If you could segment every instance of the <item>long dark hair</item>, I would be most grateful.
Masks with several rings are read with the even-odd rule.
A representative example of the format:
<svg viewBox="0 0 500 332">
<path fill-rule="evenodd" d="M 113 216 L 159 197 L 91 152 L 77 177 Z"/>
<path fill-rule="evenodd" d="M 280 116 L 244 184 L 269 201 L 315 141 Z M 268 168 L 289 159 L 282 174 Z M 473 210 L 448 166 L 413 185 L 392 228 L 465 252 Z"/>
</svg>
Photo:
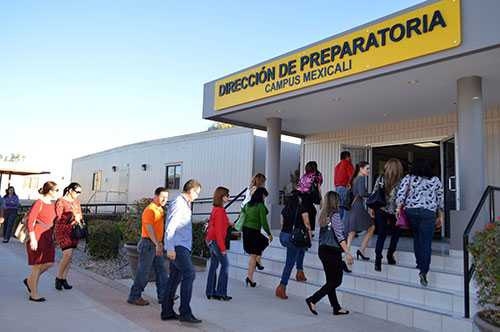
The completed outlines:
<svg viewBox="0 0 500 332">
<path fill-rule="evenodd" d="M 263 203 L 264 201 L 264 195 L 267 196 L 269 195 L 268 191 L 263 187 L 260 187 L 256 189 L 254 193 L 251 197 L 250 201 L 248 203 L 249 206 L 253 206 L 259 203 Z"/>
<path fill-rule="evenodd" d="M 356 165 L 354 172 L 349 181 L 349 183 L 352 187 L 354 181 L 359 174 L 360 169 L 363 168 L 364 168 L 369 165 L 369 163 L 364 161 L 362 161 L 357 164 Z"/>
<path fill-rule="evenodd" d="M 421 158 L 417 159 L 412 163 L 411 168 L 409 172 L 410 175 L 422 177 L 429 179 L 433 177 L 434 175 L 432 172 L 432 168 L 430 162 L 426 159 Z"/>
<path fill-rule="evenodd" d="M 324 196 L 324 205 L 319 218 L 321 227 L 322 226 L 326 226 L 328 223 L 328 218 L 330 218 L 334 213 L 338 213 L 339 211 L 339 194 L 333 191 L 328 191 Z"/>
<path fill-rule="evenodd" d="M 64 188 L 63 192 L 63 196 L 64 196 L 68 193 L 70 189 L 74 191 L 78 188 L 81 188 L 81 185 L 79 183 L 73 182 L 68 185 L 68 186 Z"/>
<path fill-rule="evenodd" d="M 16 196 L 15 188 L 13 186 L 9 186 L 6 190 L 5 192 L 6 194 L 5 193 L 4 197 L 8 197 L 9 193 L 9 191 L 12 187 L 13 191 L 13 196 Z"/>
<path fill-rule="evenodd" d="M 298 190 L 294 189 L 287 198 L 285 202 L 285 206 L 286 206 L 291 210 L 295 210 L 297 207 L 299 203 L 299 198 L 303 197 L 302 196 L 302 193 Z"/>
</svg>

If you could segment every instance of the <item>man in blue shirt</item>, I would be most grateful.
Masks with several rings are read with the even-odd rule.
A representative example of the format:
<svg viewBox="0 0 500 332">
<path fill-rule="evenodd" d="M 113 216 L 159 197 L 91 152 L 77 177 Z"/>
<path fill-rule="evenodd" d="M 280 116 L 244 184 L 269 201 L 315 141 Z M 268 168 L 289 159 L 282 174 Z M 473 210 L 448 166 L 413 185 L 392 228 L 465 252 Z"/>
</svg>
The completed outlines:
<svg viewBox="0 0 500 332">
<path fill-rule="evenodd" d="M 201 185 L 196 179 L 190 179 L 184 184 L 183 191 L 169 204 L 165 227 L 165 234 L 164 238 L 167 255 L 170 260 L 170 274 L 166 286 L 162 303 L 161 320 L 170 320 L 177 319 L 182 322 L 191 323 L 202 323 L 192 313 L 190 306 L 193 284 L 195 277 L 195 273 L 190 254 L 192 247 L 192 217 L 191 204 L 199 195 L 201 189 Z M 181 283 L 179 315 L 173 309 L 174 298 L 178 284 Z"/>
</svg>

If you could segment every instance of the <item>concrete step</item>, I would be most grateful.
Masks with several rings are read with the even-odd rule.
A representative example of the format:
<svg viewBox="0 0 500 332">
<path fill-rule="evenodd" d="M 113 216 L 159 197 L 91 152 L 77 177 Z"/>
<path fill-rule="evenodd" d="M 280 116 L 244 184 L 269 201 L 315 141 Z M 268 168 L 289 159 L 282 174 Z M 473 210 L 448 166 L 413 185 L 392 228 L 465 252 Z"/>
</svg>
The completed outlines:
<svg viewBox="0 0 500 332">
<path fill-rule="evenodd" d="M 459 312 L 440 308 L 444 302 L 439 300 L 438 294 L 453 296 L 445 291 L 440 291 L 423 289 L 414 297 L 412 293 L 417 287 L 398 285 L 387 285 L 383 280 L 374 280 L 374 284 L 368 287 L 362 286 L 356 287 L 357 276 L 348 276 L 344 275 L 343 284 L 337 290 L 339 300 L 345 308 L 379 318 L 400 323 L 410 327 L 417 328 L 427 331 L 445 332 L 472 331 L 472 325 L 471 320 L 462 318 Z M 324 281 L 314 281 L 310 279 L 306 282 L 297 282 L 291 278 L 287 288 L 287 293 L 305 298 L 311 295 L 321 287 Z M 257 283 L 257 287 L 266 287 L 273 293 L 280 281 L 281 273 L 272 272 L 267 268 L 262 271 L 256 271 L 254 279 Z M 230 278 L 244 281 L 247 275 L 247 265 L 234 262 L 230 256 L 231 266 L 229 274 Z M 424 303 L 420 304 L 413 299 L 422 296 Z M 455 306 L 464 305 L 457 298 Z M 321 301 L 329 305 L 327 296 Z M 395 288 L 397 293 L 402 295 L 395 298 Z M 406 299 L 404 294 L 409 295 Z M 399 287 L 409 287 L 407 289 Z"/>
</svg>

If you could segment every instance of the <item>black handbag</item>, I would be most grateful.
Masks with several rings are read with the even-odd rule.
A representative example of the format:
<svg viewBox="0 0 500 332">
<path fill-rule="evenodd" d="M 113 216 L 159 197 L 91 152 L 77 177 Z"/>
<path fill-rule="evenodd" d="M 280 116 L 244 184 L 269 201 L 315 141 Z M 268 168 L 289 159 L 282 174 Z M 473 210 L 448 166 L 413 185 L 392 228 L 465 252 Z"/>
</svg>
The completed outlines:
<svg viewBox="0 0 500 332">
<path fill-rule="evenodd" d="M 340 196 L 340 201 L 339 203 L 340 207 L 344 209 L 345 210 L 350 210 L 353 204 L 354 204 L 358 197 L 358 195 L 357 194 L 355 198 L 353 194 L 352 187 L 349 185 L 347 185 L 345 194 L 341 197 Z"/>
<path fill-rule="evenodd" d="M 302 224 L 298 224 L 297 221 L 297 216 L 299 207 L 297 205 L 294 222 L 294 228 L 292 229 L 291 236 L 291 240 L 292 244 L 300 248 L 310 248 L 312 244 L 311 245 L 311 240 L 309 237 L 309 233 L 307 228 Z"/>
<path fill-rule="evenodd" d="M 71 237 L 75 239 L 79 239 L 88 238 L 89 233 L 86 225 L 83 221 L 80 223 L 76 223 L 76 224 L 72 226 L 72 230 Z"/>
<path fill-rule="evenodd" d="M 380 208 L 386 205 L 386 197 L 385 184 L 381 181 L 379 186 L 377 190 L 373 192 L 366 202 L 366 204 L 369 208 L 374 209 Z M 381 179 L 383 180 L 383 176 Z"/>
<path fill-rule="evenodd" d="M 319 242 L 319 246 L 327 246 L 334 250 L 336 252 L 341 253 L 344 251 L 340 245 L 335 234 L 333 229 L 329 226 L 325 226 L 321 226 L 320 229 Z"/>
<path fill-rule="evenodd" d="M 309 194 L 311 198 L 311 201 L 315 204 L 320 204 L 321 199 L 319 191 L 319 185 L 317 179 L 317 172 L 316 172 L 312 183 L 310 186 L 309 190 Z"/>
</svg>

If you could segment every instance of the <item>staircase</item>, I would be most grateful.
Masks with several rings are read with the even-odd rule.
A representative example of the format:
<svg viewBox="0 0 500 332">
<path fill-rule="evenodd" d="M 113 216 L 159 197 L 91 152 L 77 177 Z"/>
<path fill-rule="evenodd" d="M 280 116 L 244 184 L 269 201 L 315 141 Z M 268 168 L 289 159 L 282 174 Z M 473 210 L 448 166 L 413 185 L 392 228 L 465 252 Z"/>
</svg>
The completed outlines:
<svg viewBox="0 0 500 332">
<path fill-rule="evenodd" d="M 410 244 L 412 239 L 402 238 L 407 249 L 400 249 L 395 253 L 396 265 L 388 265 L 385 256 L 382 262 L 382 272 L 375 272 L 374 267 L 375 247 L 368 247 L 364 252 L 372 259 L 368 261 L 356 260 L 352 266 L 353 273 L 344 273 L 342 285 L 336 290 L 341 305 L 347 309 L 427 331 L 450 332 L 472 331 L 472 320 L 464 318 L 463 254 L 459 251 L 443 250 L 433 250 L 431 261 L 431 268 L 428 274 L 428 286 L 423 288 L 420 284 L 413 251 Z M 317 235 L 313 240 L 313 246 L 306 253 L 304 261 L 304 271 L 308 280 L 304 282 L 295 282 L 295 268 L 287 288 L 287 294 L 305 298 L 311 295 L 325 283 L 325 275 L 317 253 L 318 245 Z M 279 244 L 279 233 L 273 232 L 274 240 L 264 252 L 262 259 L 265 270 L 255 272 L 254 279 L 259 287 L 269 288 L 270 296 L 274 296 L 274 292 L 280 281 L 287 250 Z M 230 277 L 243 281 L 246 277 L 249 257 L 243 250 L 243 241 L 234 239 L 230 245 Z M 475 295 L 476 290 L 471 283 L 470 298 L 472 315 L 477 311 Z M 352 245 L 351 253 L 355 253 L 359 246 Z M 328 298 L 326 297 L 321 301 L 329 305 Z M 386 245 L 390 241 L 386 238 Z"/>
</svg>

